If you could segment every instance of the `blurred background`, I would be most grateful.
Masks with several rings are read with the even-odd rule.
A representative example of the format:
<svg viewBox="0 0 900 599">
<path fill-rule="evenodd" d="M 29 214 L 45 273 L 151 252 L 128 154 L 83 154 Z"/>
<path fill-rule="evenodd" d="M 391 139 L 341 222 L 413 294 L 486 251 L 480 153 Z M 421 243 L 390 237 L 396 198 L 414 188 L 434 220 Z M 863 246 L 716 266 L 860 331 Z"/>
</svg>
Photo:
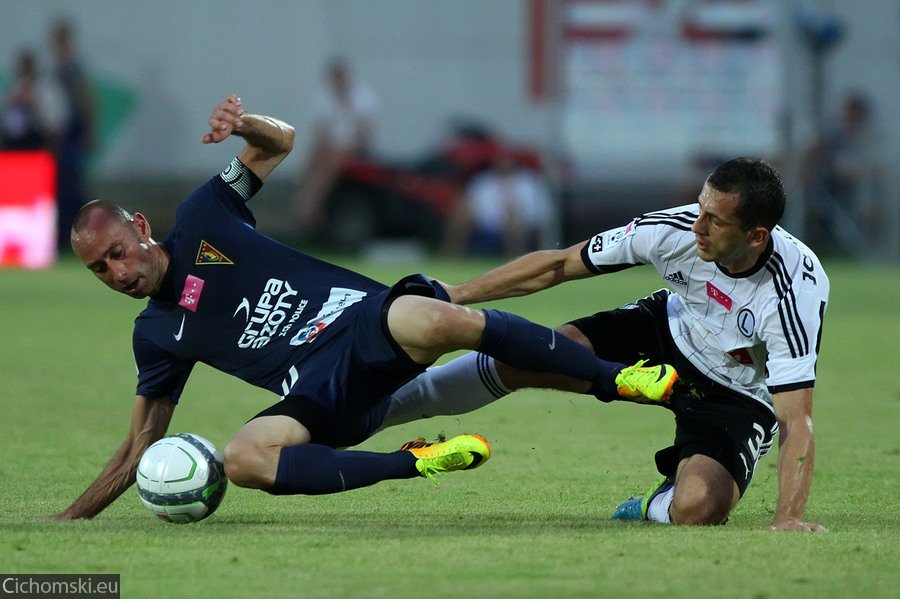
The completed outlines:
<svg viewBox="0 0 900 599">
<path fill-rule="evenodd" d="M 900 3 L 896 0 L 480 0 L 326 0 L 206 1 L 6 0 L 0 18 L 0 86 L 3 153 L 0 160 L 0 264 L 46 267 L 67 250 L 67 218 L 85 200 L 103 196 L 148 215 L 160 239 L 172 222 L 175 206 L 194 188 L 224 168 L 241 147 L 234 141 L 210 148 L 199 143 L 212 108 L 231 91 L 240 95 L 247 110 L 277 116 L 297 127 L 294 154 L 273 174 L 261 200 L 252 204 L 262 230 L 297 247 L 400 257 L 426 254 L 511 256 L 534 248 L 567 246 L 646 211 L 694 201 L 707 174 L 720 162 L 742 154 L 767 158 L 781 170 L 791 201 L 784 225 L 822 255 L 883 262 L 900 261 L 900 113 L 894 108 L 900 89 Z M 59 222 L 63 235 L 36 233 Z"/>
</svg>

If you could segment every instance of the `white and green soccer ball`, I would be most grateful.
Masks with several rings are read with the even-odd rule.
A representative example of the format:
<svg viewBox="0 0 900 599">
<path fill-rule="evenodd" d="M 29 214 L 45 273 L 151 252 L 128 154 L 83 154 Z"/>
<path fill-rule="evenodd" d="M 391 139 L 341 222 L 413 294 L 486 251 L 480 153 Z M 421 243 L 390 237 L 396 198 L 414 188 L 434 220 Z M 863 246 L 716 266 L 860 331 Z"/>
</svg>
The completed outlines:
<svg viewBox="0 0 900 599">
<path fill-rule="evenodd" d="M 186 523 L 199 521 L 211 515 L 219 506 L 227 487 L 223 457 L 216 447 L 206 439 L 194 434 L 178 434 L 163 438 L 150 446 L 143 455 L 137 470 L 137 485 L 142 503 L 158 517 L 173 523 Z"/>
</svg>

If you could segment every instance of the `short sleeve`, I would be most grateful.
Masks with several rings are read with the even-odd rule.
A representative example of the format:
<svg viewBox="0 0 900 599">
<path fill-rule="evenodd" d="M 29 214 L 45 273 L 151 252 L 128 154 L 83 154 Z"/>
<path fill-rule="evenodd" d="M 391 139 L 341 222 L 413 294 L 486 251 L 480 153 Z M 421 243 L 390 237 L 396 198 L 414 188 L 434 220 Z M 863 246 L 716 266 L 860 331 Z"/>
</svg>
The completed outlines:
<svg viewBox="0 0 900 599">
<path fill-rule="evenodd" d="M 163 397 L 170 397 L 173 402 L 177 404 L 195 362 L 178 358 L 154 344 L 141 333 L 136 327 L 133 336 L 133 348 L 135 361 L 138 372 L 138 383 L 136 394 L 152 399 Z"/>
</svg>

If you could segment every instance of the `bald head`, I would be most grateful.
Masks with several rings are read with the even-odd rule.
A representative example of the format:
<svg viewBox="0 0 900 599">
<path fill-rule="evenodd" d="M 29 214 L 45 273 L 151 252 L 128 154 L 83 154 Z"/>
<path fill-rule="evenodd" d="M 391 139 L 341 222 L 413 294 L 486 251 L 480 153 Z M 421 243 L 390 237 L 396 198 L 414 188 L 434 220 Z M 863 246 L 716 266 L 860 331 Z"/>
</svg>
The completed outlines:
<svg viewBox="0 0 900 599">
<path fill-rule="evenodd" d="M 107 217 L 122 223 L 126 223 L 132 221 L 132 215 L 119 205 L 112 201 L 100 199 L 96 199 L 84 205 L 77 213 L 73 221 L 71 234 L 74 236 L 78 233 L 82 232 L 90 221 L 92 216 L 96 214 L 102 214 Z"/>
<path fill-rule="evenodd" d="M 82 256 L 80 249 L 90 237 L 94 237 L 97 231 L 105 229 L 111 224 L 119 224 L 129 228 L 133 220 L 133 216 L 116 203 L 107 200 L 97 199 L 86 204 L 79 210 L 74 219 L 70 233 L 70 244 L 77 255 Z"/>
<path fill-rule="evenodd" d="M 130 214 L 117 204 L 107 200 L 95 200 L 82 207 L 75 217 L 70 235 L 71 244 L 74 251 L 89 269 L 110 288 L 136 298 L 140 298 L 157 293 L 162 283 L 168 262 L 166 252 L 152 240 L 149 223 L 140 213 Z"/>
</svg>

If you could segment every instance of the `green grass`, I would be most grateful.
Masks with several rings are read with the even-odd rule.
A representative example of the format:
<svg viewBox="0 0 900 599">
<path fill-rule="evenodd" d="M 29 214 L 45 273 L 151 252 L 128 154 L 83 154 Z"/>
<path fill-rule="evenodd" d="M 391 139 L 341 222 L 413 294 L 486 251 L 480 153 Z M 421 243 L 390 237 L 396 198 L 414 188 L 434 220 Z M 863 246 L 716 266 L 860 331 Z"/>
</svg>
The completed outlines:
<svg viewBox="0 0 900 599">
<path fill-rule="evenodd" d="M 123 597 L 542 597 L 726 597 L 760 599 L 782 597 L 895 597 L 900 586 L 900 434 L 900 369 L 894 367 L 900 270 L 829 263 L 832 286 L 816 394 L 817 474 L 806 518 L 830 528 L 827 534 L 768 532 L 777 491 L 774 454 L 764 458 L 753 483 L 726 527 L 695 529 L 608 521 L 616 504 L 633 492 L 640 493 L 654 480 L 653 452 L 671 441 L 673 423 L 665 410 L 629 404 L 599 404 L 594 399 L 554 392 L 521 392 L 468 416 L 424 421 L 384 431 L 360 447 L 385 452 L 416 436 L 480 432 L 493 443 L 493 460 L 476 471 L 445 476 L 438 487 L 425 480 L 392 481 L 348 493 L 321 497 L 276 497 L 231 486 L 217 514 L 197 525 L 175 526 L 159 522 L 140 503 L 133 488 L 94 521 L 58 522 L 45 517 L 63 509 L 90 483 L 125 437 L 136 378 L 130 350 L 131 323 L 141 305 L 105 289 L 78 264 L 67 261 L 48 272 L 0 271 L 0 374 L 3 412 L 0 429 L 0 571 L 8 573 L 120 573 Z M 245 420 L 274 401 L 274 396 L 200 366 L 190 382 L 169 432 L 197 432 L 222 447 Z M 501 303 L 502 307 L 548 325 L 631 301 L 663 285 L 650 269 L 636 269 Z M 416 269 L 455 283 L 481 272 L 492 264 L 437 262 L 393 267 L 347 262 L 350 266 L 388 283 Z"/>
</svg>

